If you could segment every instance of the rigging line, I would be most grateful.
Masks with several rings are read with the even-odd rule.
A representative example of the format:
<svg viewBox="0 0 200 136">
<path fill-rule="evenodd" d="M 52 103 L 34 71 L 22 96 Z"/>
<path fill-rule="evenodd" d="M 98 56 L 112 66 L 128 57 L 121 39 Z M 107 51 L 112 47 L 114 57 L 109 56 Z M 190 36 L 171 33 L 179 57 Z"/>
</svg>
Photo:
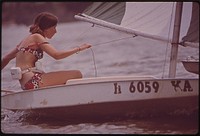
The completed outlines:
<svg viewBox="0 0 200 136">
<path fill-rule="evenodd" d="M 96 64 L 94 50 L 93 52 L 92 46 L 90 49 L 92 53 L 92 55 L 94 66 L 95 73 L 95 77 L 97 77 L 97 69 Z M 107 42 L 96 44 L 94 45 L 97 46 L 105 44 L 112 42 L 121 40 L 125 39 L 132 38 L 136 37 L 138 35 L 135 35 L 131 37 L 126 37 L 119 39 L 114 40 Z"/>
<path fill-rule="evenodd" d="M 76 37 L 78 38 L 83 37 L 84 34 L 86 34 L 86 32 L 90 31 L 93 26 L 89 27 L 89 29 L 87 29 L 84 31 L 78 36 Z"/>
<path fill-rule="evenodd" d="M 90 49 L 92 53 L 92 57 L 94 66 L 94 70 L 95 72 L 94 76 L 97 77 L 97 69 L 96 64 L 94 50 L 93 52 L 92 46 Z M 77 39 L 81 37 L 83 37 L 84 34 L 86 34 L 86 32 L 90 31 L 92 27 L 93 29 L 94 25 L 94 24 L 90 27 L 88 28 L 90 29 L 87 29 L 80 34 L 77 38 Z"/>
<path fill-rule="evenodd" d="M 164 71 L 166 66 L 167 56 L 169 44 L 167 41 L 166 45 L 167 44 L 165 52 L 165 56 L 163 69 L 162 76 L 162 80 L 164 77 Z M 172 20 L 174 9 L 175 2 L 174 4 L 173 2 L 171 16 L 170 20 L 170 24 L 168 34 L 168 41 L 170 37 L 170 32 L 171 28 L 170 30 L 172 24 Z"/>
<path fill-rule="evenodd" d="M 129 37 L 131 36 L 127 37 L 126 37 L 118 39 L 113 40 L 106 42 L 95 44 L 93 45 L 96 46 L 97 46 L 110 43 L 113 42 L 115 42 L 121 40 L 132 38 L 136 37 L 138 35 L 134 35 L 134 36 Z"/>
<path fill-rule="evenodd" d="M 86 36 L 86 33 L 91 30 L 92 27 L 89 27 L 89 28 L 87 27 L 88 28 L 82 31 L 81 33 L 79 33 L 79 35 L 77 34 L 76 36 L 73 37 L 76 37 L 76 39 L 78 39 L 82 37 Z M 66 43 L 68 41 L 68 43 L 71 43 L 73 45 L 73 44 L 76 44 L 80 42 L 74 42 L 76 40 L 70 41 L 70 40 L 66 40 Z M 77 41 L 77 40 L 76 41 Z"/>
</svg>

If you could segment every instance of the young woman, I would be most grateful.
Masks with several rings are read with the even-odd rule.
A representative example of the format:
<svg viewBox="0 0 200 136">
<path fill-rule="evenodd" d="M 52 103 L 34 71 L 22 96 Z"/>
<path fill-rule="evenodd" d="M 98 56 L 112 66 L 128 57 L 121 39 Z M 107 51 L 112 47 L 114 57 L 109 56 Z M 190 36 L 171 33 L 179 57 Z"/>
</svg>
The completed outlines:
<svg viewBox="0 0 200 136">
<path fill-rule="evenodd" d="M 56 32 L 56 28 L 58 21 L 57 17 L 50 13 L 46 12 L 42 12 L 35 17 L 34 23 L 30 28 L 30 32 L 31 34 L 27 36 L 24 40 L 21 41 L 21 43 L 3 58 L 2 63 L 1 69 L 3 69 L 9 62 L 11 60 L 16 57 L 16 67 L 20 68 L 22 72 L 22 75 L 19 81 L 23 90 L 26 90 L 39 88 L 43 87 L 56 85 L 65 84 L 67 80 L 71 79 L 82 78 L 82 75 L 80 71 L 76 70 L 64 71 L 60 71 L 45 73 L 41 71 L 35 70 L 34 69 L 36 66 L 36 62 L 43 57 L 43 51 L 45 52 L 52 57 L 57 60 L 65 58 L 73 54 L 91 47 L 92 46 L 88 44 L 84 44 L 78 47 L 65 51 L 58 51 L 52 46 L 48 43 L 47 38 L 50 39 L 53 37 Z"/>
</svg>

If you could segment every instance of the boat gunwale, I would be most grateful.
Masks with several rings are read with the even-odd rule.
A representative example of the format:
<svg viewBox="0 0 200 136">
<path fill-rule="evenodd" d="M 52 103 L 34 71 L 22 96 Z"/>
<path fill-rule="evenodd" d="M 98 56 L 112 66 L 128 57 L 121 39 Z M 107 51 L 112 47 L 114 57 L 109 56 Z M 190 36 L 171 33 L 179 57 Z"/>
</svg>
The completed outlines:
<svg viewBox="0 0 200 136">
<path fill-rule="evenodd" d="M 75 79 L 71 79 L 71 81 L 73 80 L 77 80 L 72 82 L 68 84 L 67 82 L 63 85 L 59 85 L 44 87 L 36 89 L 21 91 L 19 91 L 15 93 L 6 94 L 0 97 L 5 97 L 5 96 L 18 94 L 23 93 L 28 93 L 34 91 L 34 92 L 37 91 L 48 91 L 48 89 L 50 89 L 60 87 L 72 86 L 79 85 L 93 84 L 98 83 L 105 83 L 116 82 L 114 81 L 118 82 L 135 81 L 159 81 L 176 80 L 199 80 L 199 78 L 162 78 L 164 79 L 158 78 L 152 78 L 152 75 L 150 79 L 148 76 L 148 79 L 143 79 L 146 77 L 142 76 L 120 76 L 124 78 L 129 77 L 126 80 L 122 79 L 118 79 L 121 77 L 119 76 L 112 76 L 108 77 L 101 77 L 87 78 Z M 114 80 L 108 80 L 110 79 L 114 79 L 115 77 L 119 78 Z M 86 81 L 90 81 L 88 82 L 80 82 L 84 80 Z M 100 80 L 98 79 L 103 79 L 104 78 L 107 80 Z M 137 79 L 138 77 L 142 77 L 141 79 Z M 74 82 L 75 82 L 76 83 L 72 83 Z M 134 79 L 131 79 L 132 78 Z"/>
</svg>

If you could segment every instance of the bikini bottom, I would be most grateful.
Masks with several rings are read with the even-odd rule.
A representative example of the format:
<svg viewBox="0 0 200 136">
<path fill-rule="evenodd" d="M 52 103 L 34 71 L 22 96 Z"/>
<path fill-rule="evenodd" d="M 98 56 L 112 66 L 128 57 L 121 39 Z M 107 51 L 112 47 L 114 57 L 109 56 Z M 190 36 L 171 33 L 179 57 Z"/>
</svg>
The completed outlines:
<svg viewBox="0 0 200 136">
<path fill-rule="evenodd" d="M 38 89 L 39 87 L 39 81 L 40 83 L 42 79 L 41 76 L 42 74 L 38 72 L 35 72 L 33 77 L 26 83 L 22 89 L 25 90 L 34 89 Z"/>
</svg>

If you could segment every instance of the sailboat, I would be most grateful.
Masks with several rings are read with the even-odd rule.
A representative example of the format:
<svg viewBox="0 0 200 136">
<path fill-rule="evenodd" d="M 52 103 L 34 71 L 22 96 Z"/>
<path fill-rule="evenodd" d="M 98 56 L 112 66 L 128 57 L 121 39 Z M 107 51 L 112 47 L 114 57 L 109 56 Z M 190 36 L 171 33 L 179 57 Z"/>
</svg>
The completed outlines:
<svg viewBox="0 0 200 136">
<path fill-rule="evenodd" d="M 176 69 L 178 46 L 185 46 L 187 45 L 199 48 L 199 26 L 199 7 L 198 3 L 192 2 L 189 3 L 189 8 L 191 12 L 185 12 L 186 14 L 190 13 L 191 22 L 187 16 L 188 23 L 185 32 L 187 31 L 181 40 L 179 40 L 181 22 L 185 22 L 181 18 L 183 6 L 183 2 L 99 2 L 95 2 L 82 13 L 75 15 L 75 18 L 79 20 L 91 23 L 95 26 L 100 26 L 132 35 L 134 37 L 142 37 L 171 43 L 171 53 L 169 75 L 167 78 L 159 78 L 152 76 L 121 76 L 97 77 L 68 80 L 65 85 L 61 85 L 46 87 L 29 91 L 25 91 L 13 93 L 9 93 L 3 96 L 1 100 L 2 108 L 14 111 L 25 111 L 31 114 L 47 117 L 55 118 L 56 117 L 72 119 L 89 119 L 87 118 L 98 119 L 116 117 L 134 117 L 138 115 L 164 115 L 189 111 L 198 113 L 199 83 L 199 78 L 176 78 Z M 128 22 L 129 19 L 134 19 L 133 22 Z M 172 34 L 169 32 L 173 29 Z M 167 27 L 168 31 L 164 31 Z"/>
</svg>

